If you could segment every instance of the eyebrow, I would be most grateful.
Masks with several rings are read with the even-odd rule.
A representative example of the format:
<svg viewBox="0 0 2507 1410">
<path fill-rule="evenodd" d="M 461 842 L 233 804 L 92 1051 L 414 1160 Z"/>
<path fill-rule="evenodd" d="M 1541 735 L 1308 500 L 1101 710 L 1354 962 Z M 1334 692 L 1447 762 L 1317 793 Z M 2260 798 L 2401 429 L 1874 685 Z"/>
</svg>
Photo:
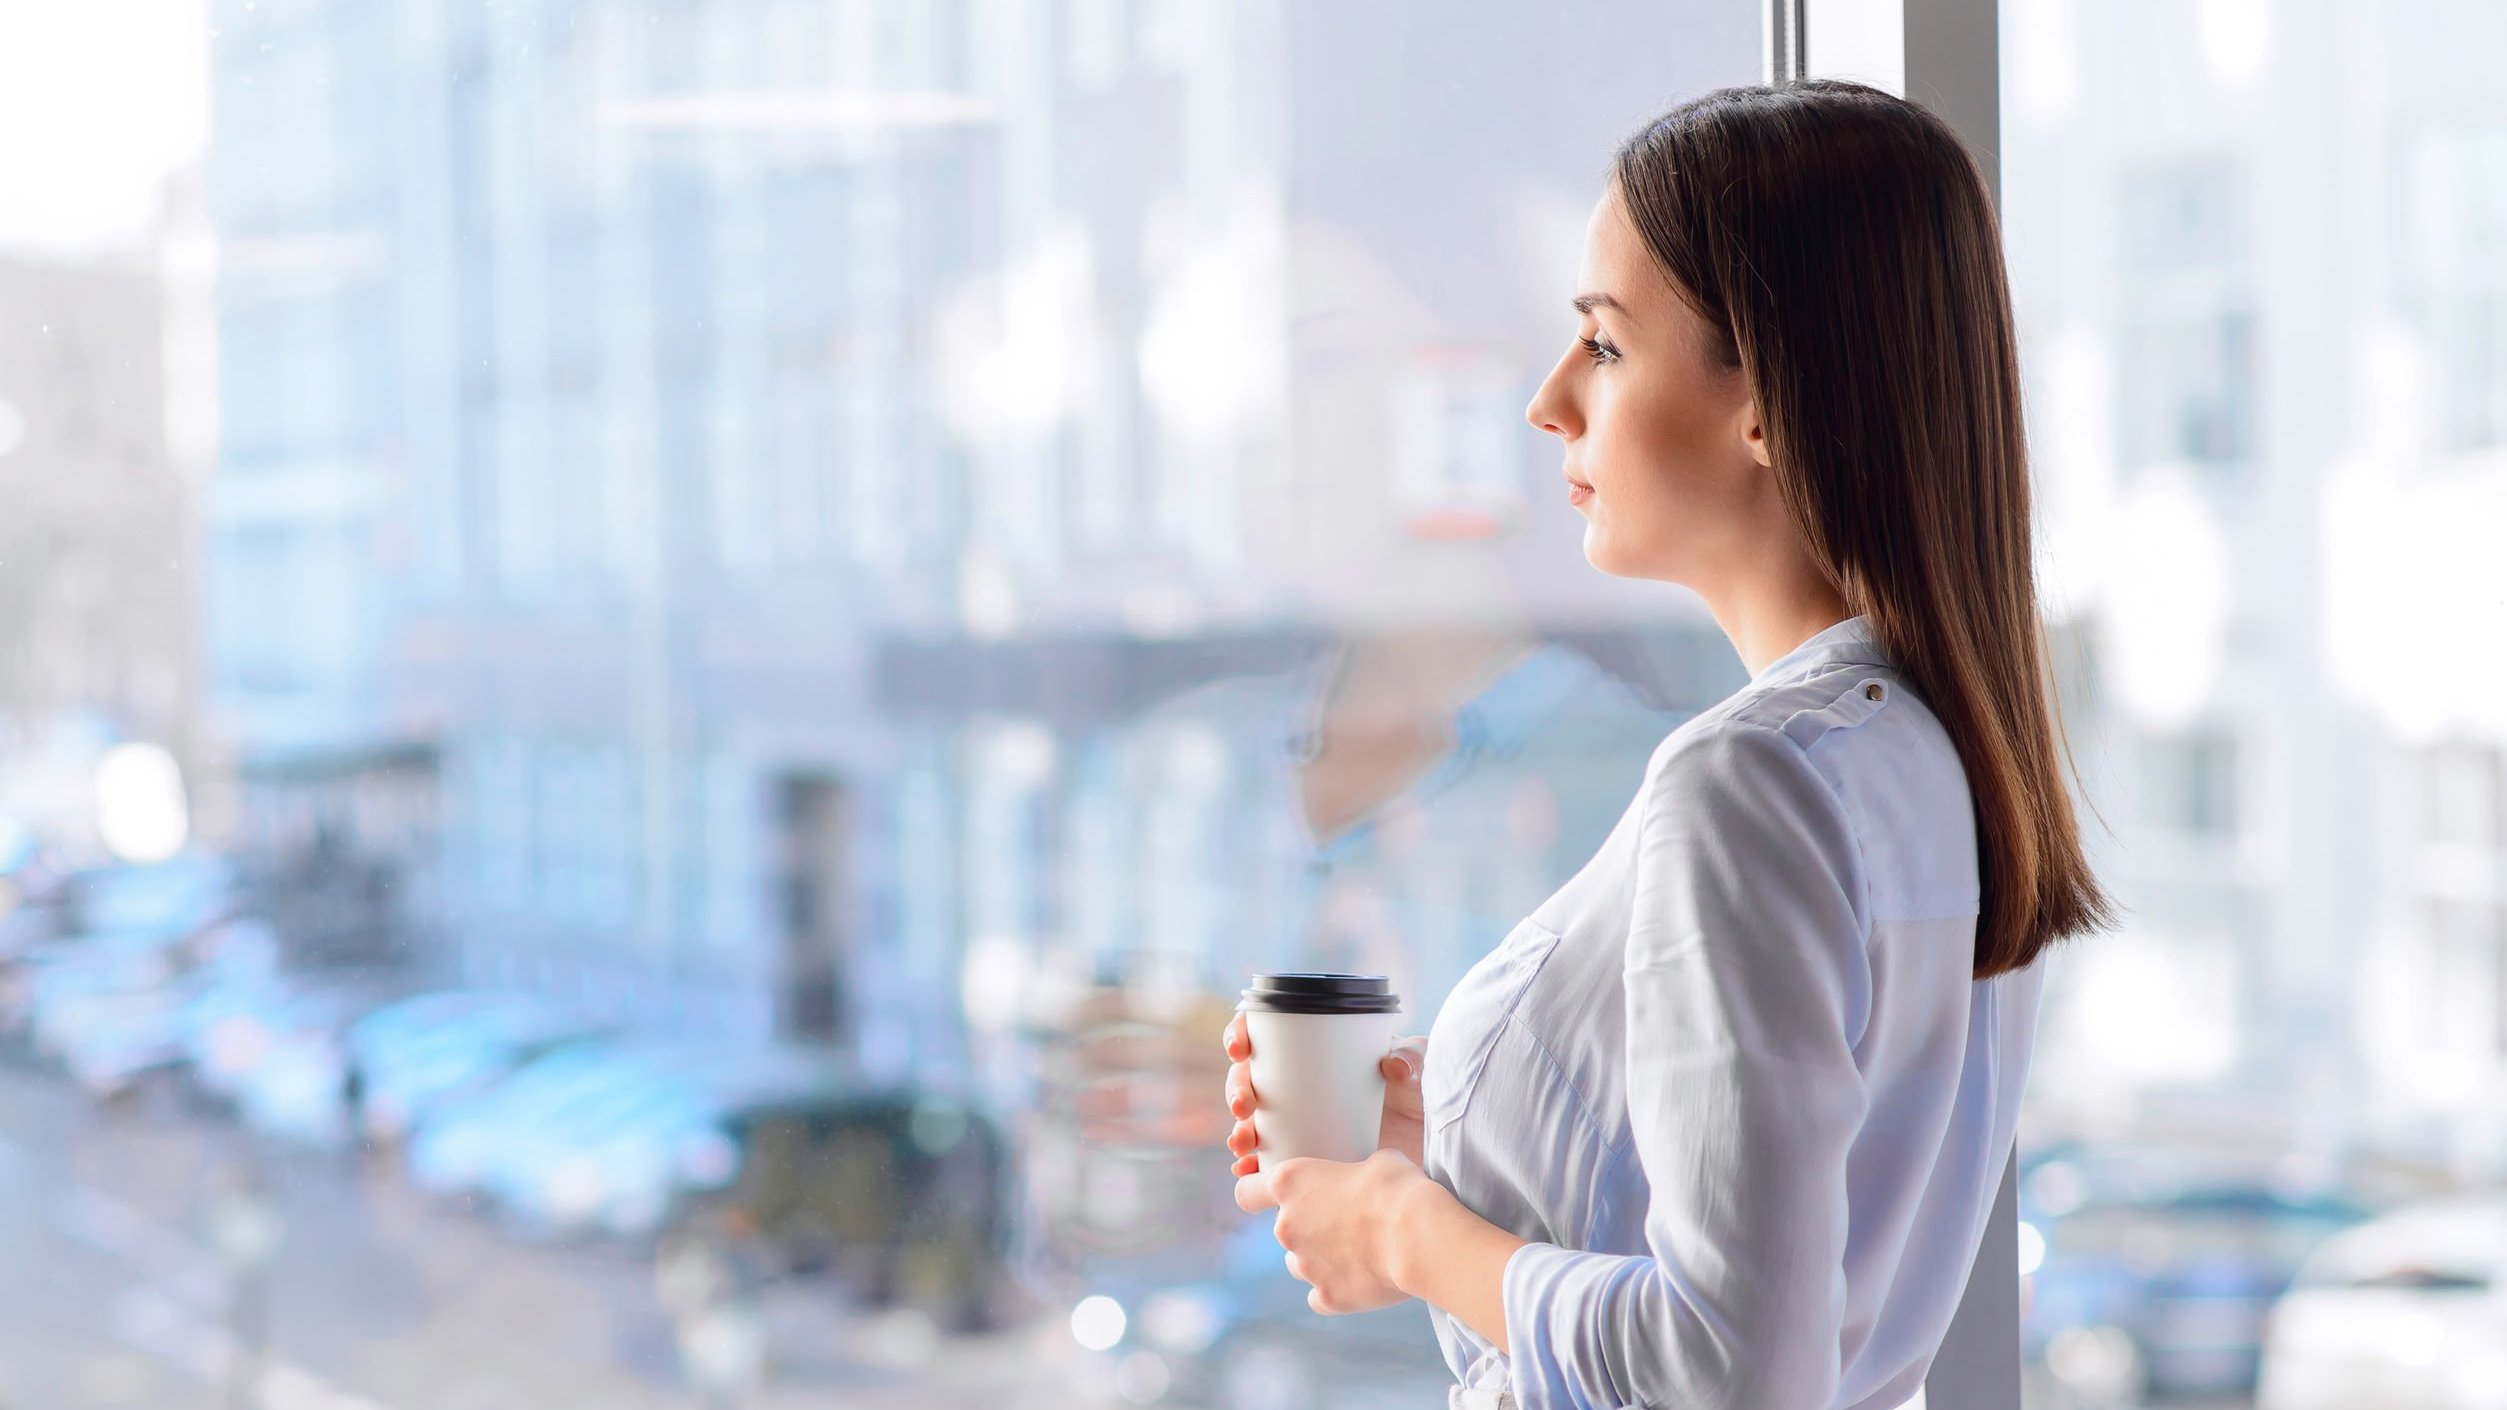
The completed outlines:
<svg viewBox="0 0 2507 1410">
<path fill-rule="evenodd" d="M 1624 305 L 1606 293 L 1587 293 L 1574 296 L 1571 304 L 1580 314 L 1589 315 L 1598 307 L 1610 308 L 1633 322 L 1633 317 Z"/>
</svg>

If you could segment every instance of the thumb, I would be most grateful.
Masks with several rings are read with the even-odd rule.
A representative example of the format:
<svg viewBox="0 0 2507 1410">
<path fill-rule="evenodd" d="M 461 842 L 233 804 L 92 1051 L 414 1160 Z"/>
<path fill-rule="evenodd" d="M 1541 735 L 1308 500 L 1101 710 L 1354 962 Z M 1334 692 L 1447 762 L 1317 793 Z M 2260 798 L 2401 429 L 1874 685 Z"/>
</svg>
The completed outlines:
<svg viewBox="0 0 2507 1410">
<path fill-rule="evenodd" d="M 1402 1083 L 1417 1081 L 1418 1071 L 1415 1057 L 1407 1051 L 1397 1050 L 1386 1054 L 1380 1065 L 1384 1076 L 1389 1080 Z"/>
</svg>

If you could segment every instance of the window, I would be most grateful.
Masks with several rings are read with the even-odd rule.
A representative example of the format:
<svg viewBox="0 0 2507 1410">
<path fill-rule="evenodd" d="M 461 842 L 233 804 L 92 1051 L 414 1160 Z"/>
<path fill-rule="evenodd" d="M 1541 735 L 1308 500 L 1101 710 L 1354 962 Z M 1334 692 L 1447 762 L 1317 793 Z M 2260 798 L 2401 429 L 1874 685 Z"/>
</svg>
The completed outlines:
<svg viewBox="0 0 2507 1410">
<path fill-rule="evenodd" d="M 2242 173 L 2229 163 L 2204 160 L 2135 173 L 2124 181 L 2117 214 L 2120 275 L 2127 295 L 2121 321 L 2117 386 L 2122 405 L 2119 445 L 2129 468 L 2161 463 L 2186 464 L 2218 475 L 2240 471 L 2256 453 L 2257 343 L 2249 279 L 2251 259 Z"/>
<path fill-rule="evenodd" d="M 2200 728 L 2180 734 L 2149 737 L 2144 743 L 2144 817 L 2153 824 L 2185 834 L 2204 837 L 2232 837 L 2240 827 L 2239 750 L 2236 736 L 2223 728 Z"/>
<path fill-rule="evenodd" d="M 822 1348 L 873 1356 L 900 1401 L 959 1408 L 1020 1398 L 1226 1404 L 1435 1403 L 1452 1377 L 1418 1307 L 1319 1322 L 1217 1178 L 1214 1035 L 1248 969 L 1350 964 L 1398 975 L 1425 1028 L 1444 992 L 1609 837 L 1662 737 L 1741 679 L 1728 643 L 1685 597 L 1596 575 L 1524 401 L 1566 343 L 1580 234 L 1614 142 L 1679 98 L 1760 74 L 1759 0 L 1597 0 L 1571 7 L 1298 4 L 1267 0 L 207 0 L 192 44 L 207 101 L 189 122 L 216 240 L 217 363 L 190 370 L 226 411 L 215 462 L 154 477 L 200 538 L 197 579 L 58 573 L 64 592 L 205 592 L 199 643 L 154 652 L 176 722 L 161 731 L 36 651 L 10 656 L 78 709 L 0 723 L 0 807 L 75 839 L 84 796 L 17 788 L 25 741 L 159 732 L 184 749 L 203 840 L 263 886 L 330 862 L 312 843 L 370 757 L 443 761 L 442 860 L 371 872 L 400 924 L 355 975 L 292 962 L 213 997 L 304 1028 L 228 1118 L 139 1103 L 130 1122 L 62 1121 L 76 1148 L 0 1125 L 31 1201 L 0 1239 L 90 1217 L 178 1264 L 169 1295 L 53 1319 L 30 1384 L 176 1402 L 209 1364 L 267 1371 L 251 1399 L 418 1407 L 443 1398 L 446 1365 L 484 1402 L 564 1383 L 588 1403 L 810 1399 Z M 2246 175 L 2278 168 L 2211 128 L 2098 165 L 2124 242 L 2049 266 L 2118 269 L 2119 429 L 2134 465 L 2188 462 L 2230 496 L 2281 436 L 2258 393 L 2259 331 L 2280 315 L 2248 246 L 2281 212 Z M 2239 742 L 2223 730 L 2153 743 L 2148 792 L 2193 959 L 2154 942 L 2110 995 L 2171 988 L 2153 1079 L 2190 1081 L 2271 1051 L 2262 927 L 2208 869 L 2252 815 Z M 286 1256 L 268 1269 L 273 1307 L 338 1294 L 235 1358 L 189 1242 L 251 1192 L 126 1175 L 233 1159 L 285 1161 Z M 113 6 L 113 35 L 0 143 L 58 155 L 5 168 L 81 171 L 162 95 L 123 64 L 163 47 Z M 381 1296 L 338 1270 L 400 1267 L 457 1249 L 475 1308 Z M 0 6 L 0 68 L 79 23 L 99 6 Z M 399 1102 L 398 1135 L 354 1159 L 298 1161 L 277 1124 L 311 1112 L 341 1155 Z M 827 1151 L 789 1151 L 793 1108 L 745 1103 L 789 1082 L 838 1107 L 898 1086 L 874 1113 L 806 1110 Z M 2117 131 L 2120 83 L 2082 34 L 2081 131 Z M 0 472 L 86 483 L 31 436 Z M 103 1287 L 131 1273 L 75 1240 L 46 1244 Z M 2011 171 L 2072 170 L 2013 131 Z M 64 257 L 159 269 L 147 242 Z M 93 90 L 126 99 L 75 119 L 44 105 Z M 107 505 L 77 532 L 122 543 L 130 525 Z M 296 905 L 289 946 L 341 928 Z M 0 226 L 52 202 L 11 188 Z M 78 1103 L 67 1063 L 40 1100 Z"/>
<path fill-rule="evenodd" d="M 2417 316 L 2432 348 L 2436 375 L 2437 449 L 2452 452 L 2471 452 L 2507 445 L 2507 125 L 2474 125 L 2443 128 L 2420 134 L 2404 168 L 2408 195 L 2397 207 L 2405 222 L 2395 235 L 2405 254 L 2405 301 Z"/>
</svg>

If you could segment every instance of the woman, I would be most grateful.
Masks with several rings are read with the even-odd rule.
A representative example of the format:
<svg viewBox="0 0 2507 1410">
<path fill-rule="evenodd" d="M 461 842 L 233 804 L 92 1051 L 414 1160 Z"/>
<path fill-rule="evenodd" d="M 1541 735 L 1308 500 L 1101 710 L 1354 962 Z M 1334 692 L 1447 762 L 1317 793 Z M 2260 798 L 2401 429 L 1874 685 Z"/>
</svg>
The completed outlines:
<svg viewBox="0 0 2507 1410">
<path fill-rule="evenodd" d="M 2012 1143 L 2046 945 L 2104 924 L 2108 905 L 2084 861 L 2065 785 L 2034 596 L 2019 384 L 1994 212 L 1978 171 L 1947 127 L 1921 108 L 1857 84 L 1814 82 L 1723 90 L 1676 109 L 1629 140 L 1587 228 L 1576 339 L 1534 397 L 1528 419 L 1559 438 L 1590 561 L 1607 573 L 1677 582 L 1699 593 L 1751 672 L 1749 685 L 1664 740 L 1626 812 L 1595 858 L 1469 972 L 1431 1028 L 1390 1055 L 1382 1150 L 1361 1164 L 1296 1159 L 1256 1172 L 1248 1043 L 1241 1018 L 1227 1028 L 1239 1205 L 1279 1211 L 1275 1232 L 1317 1312 L 1340 1314 L 1422 1297 L 1458 1379 L 1456 1406 L 1888 1409 L 1915 1396 L 1958 1302 Z"/>
</svg>

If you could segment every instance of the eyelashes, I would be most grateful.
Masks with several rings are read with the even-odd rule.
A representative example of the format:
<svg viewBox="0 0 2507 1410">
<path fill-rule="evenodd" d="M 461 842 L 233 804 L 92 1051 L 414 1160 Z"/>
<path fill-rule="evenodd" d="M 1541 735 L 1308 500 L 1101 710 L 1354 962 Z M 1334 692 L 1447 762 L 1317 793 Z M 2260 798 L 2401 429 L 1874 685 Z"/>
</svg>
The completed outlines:
<svg viewBox="0 0 2507 1410">
<path fill-rule="evenodd" d="M 1593 362 L 1604 364 L 1615 361 L 1621 356 L 1618 350 L 1607 343 L 1588 337 L 1579 336 L 1578 343 Z"/>
</svg>

